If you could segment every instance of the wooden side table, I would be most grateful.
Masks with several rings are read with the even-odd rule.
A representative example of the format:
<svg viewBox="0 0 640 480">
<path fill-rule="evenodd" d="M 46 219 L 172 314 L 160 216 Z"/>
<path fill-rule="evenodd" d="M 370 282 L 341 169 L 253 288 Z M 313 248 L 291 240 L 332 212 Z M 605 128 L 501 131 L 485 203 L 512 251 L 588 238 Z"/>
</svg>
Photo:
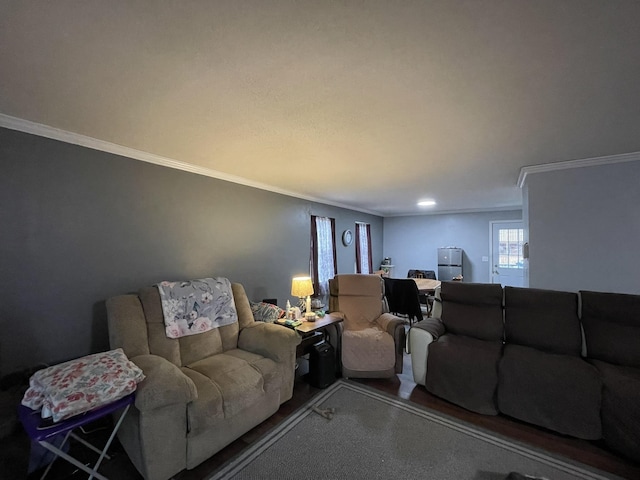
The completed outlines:
<svg viewBox="0 0 640 480">
<path fill-rule="evenodd" d="M 297 353 L 298 357 L 302 356 L 309 352 L 311 346 L 327 337 L 329 333 L 329 329 L 334 328 L 336 341 L 336 345 L 332 345 L 336 351 L 338 357 L 341 346 L 341 332 L 338 326 L 343 320 L 342 315 L 332 314 L 325 314 L 325 317 L 318 317 L 314 322 L 305 321 L 300 325 L 294 328 L 297 333 L 303 338 L 298 348 Z"/>
<path fill-rule="evenodd" d="M 313 322 L 303 320 L 302 324 L 293 329 L 303 338 L 297 349 L 296 356 L 300 357 L 309 353 L 313 345 L 325 339 L 329 334 L 329 330 L 333 328 L 335 333 L 335 342 L 329 342 L 335 350 L 336 356 L 336 363 L 338 372 L 341 372 L 341 332 L 340 325 L 343 321 L 343 316 L 340 314 L 332 314 L 328 313 L 323 317 L 319 317 Z"/>
<path fill-rule="evenodd" d="M 343 321 L 342 315 L 328 313 L 323 317 L 319 317 L 313 322 L 308 321 L 304 321 L 300 326 L 295 327 L 295 330 L 302 335 L 326 329 L 328 326 L 337 324 Z"/>
<path fill-rule="evenodd" d="M 325 388 L 335 381 L 341 372 L 341 325 L 344 317 L 340 314 L 325 314 L 324 318 L 319 316 L 314 322 L 305 321 L 295 329 L 303 338 L 301 344 L 301 355 L 309 353 L 309 371 L 308 380 L 311 385 L 321 388 Z M 313 347 L 319 342 L 323 342 L 324 339 L 326 343 Z M 332 328 L 335 335 L 331 336 Z M 332 356 L 329 356 L 329 348 Z"/>
</svg>

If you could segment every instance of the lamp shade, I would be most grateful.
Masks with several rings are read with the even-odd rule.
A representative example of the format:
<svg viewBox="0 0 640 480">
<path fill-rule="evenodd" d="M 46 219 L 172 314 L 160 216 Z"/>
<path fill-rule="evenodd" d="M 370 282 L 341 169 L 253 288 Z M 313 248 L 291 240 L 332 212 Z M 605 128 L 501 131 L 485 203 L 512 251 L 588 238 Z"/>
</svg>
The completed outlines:
<svg viewBox="0 0 640 480">
<path fill-rule="evenodd" d="M 304 297 L 308 296 L 313 295 L 314 291 L 312 282 L 310 277 L 294 277 L 292 281 L 291 295 L 297 297 Z"/>
</svg>

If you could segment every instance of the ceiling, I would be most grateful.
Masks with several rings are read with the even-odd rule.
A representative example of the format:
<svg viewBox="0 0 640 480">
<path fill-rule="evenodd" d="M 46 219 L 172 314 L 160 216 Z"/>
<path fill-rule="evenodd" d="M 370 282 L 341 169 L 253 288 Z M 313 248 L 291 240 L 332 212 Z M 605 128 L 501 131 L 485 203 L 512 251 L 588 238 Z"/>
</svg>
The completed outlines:
<svg viewBox="0 0 640 480">
<path fill-rule="evenodd" d="M 57 2 L 0 0 L 0 114 L 145 152 L 180 165 L 192 165 L 205 172 L 273 190 L 385 216 L 439 212 L 476 211 L 520 207 L 523 199 L 517 182 L 521 167 L 640 151 L 640 2 L 633 0 L 542 0 L 342 1 L 292 0 L 172 1 L 128 0 Z M 437 201 L 436 207 L 420 208 L 415 202 L 428 198 Z"/>
</svg>

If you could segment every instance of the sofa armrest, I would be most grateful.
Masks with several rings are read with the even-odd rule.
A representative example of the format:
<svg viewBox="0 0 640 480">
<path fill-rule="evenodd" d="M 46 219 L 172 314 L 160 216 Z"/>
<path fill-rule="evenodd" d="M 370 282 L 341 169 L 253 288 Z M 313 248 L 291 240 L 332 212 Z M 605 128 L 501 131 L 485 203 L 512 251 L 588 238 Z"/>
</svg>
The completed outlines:
<svg viewBox="0 0 640 480">
<path fill-rule="evenodd" d="M 270 323 L 256 322 L 240 330 L 238 345 L 239 348 L 271 359 L 279 363 L 288 362 L 292 354 L 295 359 L 295 353 L 297 345 L 301 342 L 300 336 L 292 329 Z"/>
<path fill-rule="evenodd" d="M 396 373 L 401 373 L 403 366 L 403 357 L 406 341 L 405 325 L 409 322 L 390 313 L 384 313 L 374 321 L 376 324 L 387 332 L 394 339 L 396 357 L 395 368 Z"/>
<path fill-rule="evenodd" d="M 395 332 L 398 327 L 402 327 L 404 330 L 404 325 L 408 324 L 408 321 L 394 315 L 390 313 L 384 313 L 379 317 L 375 321 L 380 327 L 395 338 L 396 337 Z"/>
<path fill-rule="evenodd" d="M 445 328 L 442 322 L 439 318 L 435 317 L 431 317 L 423 320 L 414 324 L 412 328 L 423 330 L 429 333 L 433 337 L 433 341 L 437 341 L 437 339 L 445 333 Z"/>
<path fill-rule="evenodd" d="M 411 354 L 414 349 L 415 351 L 414 345 L 427 348 L 430 343 L 432 343 L 445 333 L 445 328 L 440 319 L 434 317 L 430 317 L 414 324 L 409 330 L 407 337 L 407 344 L 406 348 L 407 352 Z M 416 337 L 419 339 L 415 341 L 412 340 L 412 334 Z"/>
<path fill-rule="evenodd" d="M 192 380 L 188 377 L 175 365 L 164 358 L 156 355 L 150 354 L 146 355 L 139 355 L 130 359 L 143 370 L 146 378 L 137 386 L 135 404 L 136 408 L 141 411 L 147 411 L 173 404 L 186 404 L 196 399 L 197 395 L 196 387 Z"/>
<path fill-rule="evenodd" d="M 408 333 L 407 340 L 407 351 L 411 356 L 412 370 L 415 383 L 421 385 L 426 385 L 427 363 L 430 344 L 437 340 L 439 337 L 445 333 L 445 329 L 440 319 L 432 317 L 418 322 L 412 326 Z"/>
</svg>

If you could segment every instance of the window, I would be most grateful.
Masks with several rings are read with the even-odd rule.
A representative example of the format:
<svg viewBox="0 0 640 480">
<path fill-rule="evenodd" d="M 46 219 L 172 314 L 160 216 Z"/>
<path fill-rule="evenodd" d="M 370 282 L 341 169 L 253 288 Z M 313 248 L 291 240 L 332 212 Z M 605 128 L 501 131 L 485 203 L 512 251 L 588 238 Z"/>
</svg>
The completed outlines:
<svg viewBox="0 0 640 480">
<path fill-rule="evenodd" d="M 499 259 L 498 266 L 501 268 L 524 268 L 523 253 L 524 233 L 523 229 L 513 228 L 499 229 L 499 231 Z"/>
<path fill-rule="evenodd" d="M 369 274 L 373 272 L 371 242 L 371 233 L 370 224 L 356 222 L 356 273 Z"/>
<path fill-rule="evenodd" d="M 333 278 L 337 272 L 336 246 L 335 239 L 335 219 L 326 217 L 320 217 L 311 215 L 311 274 L 313 281 L 315 295 L 328 295 L 328 280 Z"/>
</svg>

